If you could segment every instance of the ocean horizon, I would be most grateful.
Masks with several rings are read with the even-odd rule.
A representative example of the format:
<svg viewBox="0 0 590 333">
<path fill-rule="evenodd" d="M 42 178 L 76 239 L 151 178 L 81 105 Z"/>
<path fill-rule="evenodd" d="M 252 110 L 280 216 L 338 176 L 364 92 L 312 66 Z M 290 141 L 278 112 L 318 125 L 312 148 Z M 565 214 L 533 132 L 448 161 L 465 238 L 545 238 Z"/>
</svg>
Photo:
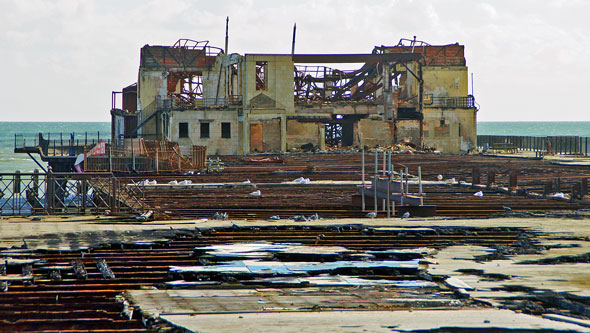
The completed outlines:
<svg viewBox="0 0 590 333">
<path fill-rule="evenodd" d="M 101 137 L 110 138 L 110 122 L 0 122 L 0 173 L 11 173 L 17 170 L 24 172 L 31 172 L 35 169 L 41 169 L 27 154 L 14 154 L 14 147 L 15 134 L 25 134 L 32 135 L 42 132 L 47 139 L 47 134 L 54 137 L 60 133 L 65 137 L 69 137 L 70 132 L 80 134 L 85 132 L 92 133 L 100 132 Z M 590 137 L 590 122 L 556 121 L 485 121 L 477 123 L 477 131 L 479 135 L 504 135 L 527 136 L 564 136 L 568 135 L 575 136 Z M 34 156 L 45 168 L 47 164 L 42 162 L 38 156 Z"/>
</svg>

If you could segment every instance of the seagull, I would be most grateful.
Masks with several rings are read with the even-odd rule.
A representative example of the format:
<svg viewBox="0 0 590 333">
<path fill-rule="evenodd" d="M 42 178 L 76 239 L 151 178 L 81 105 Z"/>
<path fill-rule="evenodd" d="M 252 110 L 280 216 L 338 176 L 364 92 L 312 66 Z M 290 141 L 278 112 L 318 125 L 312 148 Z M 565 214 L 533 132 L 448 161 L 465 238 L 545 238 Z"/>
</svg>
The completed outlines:
<svg viewBox="0 0 590 333">
<path fill-rule="evenodd" d="M 261 195 L 261 191 L 259 190 L 255 191 L 250 193 L 251 196 L 260 197 Z"/>
<path fill-rule="evenodd" d="M 506 212 L 510 212 L 513 210 L 509 207 L 505 206 L 503 206 L 504 211 Z"/>
<path fill-rule="evenodd" d="M 251 184 L 251 182 L 248 178 L 247 180 L 242 182 L 244 184 Z"/>
<path fill-rule="evenodd" d="M 473 194 L 475 195 L 473 196 L 478 197 L 483 197 L 484 195 L 482 191 L 479 191 Z"/>
<path fill-rule="evenodd" d="M 304 222 L 308 221 L 306 217 L 302 215 L 301 216 L 297 216 L 293 217 L 293 220 L 297 222 Z"/>
<path fill-rule="evenodd" d="M 443 179 L 443 177 L 440 173 L 437 177 L 438 181 L 442 181 Z"/>
<path fill-rule="evenodd" d="M 225 212 L 220 214 L 220 219 L 223 220 L 227 220 L 228 218 L 228 214 Z"/>
<path fill-rule="evenodd" d="M 377 214 L 376 212 L 370 212 L 366 214 L 366 217 L 369 218 L 374 218 L 378 215 Z"/>
<path fill-rule="evenodd" d="M 316 213 L 314 214 L 311 216 L 310 216 L 309 220 L 317 220 L 319 219 L 319 215 Z"/>
<path fill-rule="evenodd" d="M 401 217 L 402 218 L 408 218 L 410 217 L 410 213 L 406 211 Z"/>
<path fill-rule="evenodd" d="M 272 216 L 268 219 L 273 220 L 277 221 L 281 219 L 280 218 L 278 215 L 273 215 L 275 216 Z"/>
<path fill-rule="evenodd" d="M 220 219 L 220 215 L 219 212 L 217 212 L 213 215 L 212 219 L 215 220 L 216 220 Z"/>
</svg>

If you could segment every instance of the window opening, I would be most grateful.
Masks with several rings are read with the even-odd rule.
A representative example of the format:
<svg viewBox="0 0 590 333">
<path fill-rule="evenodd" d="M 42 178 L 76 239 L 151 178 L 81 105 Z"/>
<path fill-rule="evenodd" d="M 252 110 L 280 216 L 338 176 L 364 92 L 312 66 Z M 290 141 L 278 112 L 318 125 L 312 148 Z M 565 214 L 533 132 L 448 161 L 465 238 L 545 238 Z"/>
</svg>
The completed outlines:
<svg viewBox="0 0 590 333">
<path fill-rule="evenodd" d="M 204 123 L 200 123 L 200 137 L 203 138 L 209 138 L 210 136 L 210 125 L 207 121 L 207 123 L 203 122 Z"/>
<path fill-rule="evenodd" d="M 189 136 L 188 127 L 188 123 L 186 122 L 182 122 L 180 123 L 179 124 L 179 137 L 182 138 L 188 138 Z"/>
<path fill-rule="evenodd" d="M 256 90 L 266 90 L 267 88 L 267 68 L 268 62 L 264 61 L 257 61 L 256 64 Z"/>
<path fill-rule="evenodd" d="M 227 122 L 223 122 L 221 125 L 221 137 L 224 138 L 231 138 L 231 123 Z"/>
</svg>

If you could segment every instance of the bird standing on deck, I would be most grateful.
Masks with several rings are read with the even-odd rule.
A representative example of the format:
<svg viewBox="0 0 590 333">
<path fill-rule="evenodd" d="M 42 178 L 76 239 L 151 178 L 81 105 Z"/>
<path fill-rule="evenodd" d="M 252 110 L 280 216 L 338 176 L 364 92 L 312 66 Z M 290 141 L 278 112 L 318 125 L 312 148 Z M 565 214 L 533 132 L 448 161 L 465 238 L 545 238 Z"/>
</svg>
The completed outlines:
<svg viewBox="0 0 590 333">
<path fill-rule="evenodd" d="M 378 215 L 377 214 L 376 212 L 370 212 L 366 214 L 366 217 L 369 218 L 374 218 Z"/>
</svg>

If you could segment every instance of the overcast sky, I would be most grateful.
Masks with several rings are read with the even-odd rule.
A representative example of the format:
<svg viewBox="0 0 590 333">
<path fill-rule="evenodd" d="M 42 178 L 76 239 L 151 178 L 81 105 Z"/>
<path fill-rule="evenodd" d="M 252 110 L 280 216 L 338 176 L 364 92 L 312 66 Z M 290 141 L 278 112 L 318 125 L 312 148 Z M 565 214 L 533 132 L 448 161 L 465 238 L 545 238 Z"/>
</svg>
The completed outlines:
<svg viewBox="0 0 590 333">
<path fill-rule="evenodd" d="M 395 45 L 400 39 L 413 37 L 431 44 L 464 44 L 469 72 L 474 74 L 475 97 L 481 108 L 478 114 L 479 121 L 523 121 L 590 120 L 588 92 L 590 73 L 590 1 L 562 0 L 534 1 L 507 0 L 473 1 L 466 0 L 332 1 L 305 0 L 291 1 L 210 1 L 168 0 L 164 1 L 78 0 L 49 1 L 33 0 L 0 0 L 0 68 L 3 77 L 0 81 L 0 121 L 110 121 L 111 92 L 137 81 L 140 48 L 144 45 L 171 45 L 180 38 L 211 41 L 212 45 L 224 47 L 225 17 L 230 16 L 230 53 L 290 53 L 293 22 L 297 23 L 296 53 L 369 53 L 375 45 Z"/>
</svg>

